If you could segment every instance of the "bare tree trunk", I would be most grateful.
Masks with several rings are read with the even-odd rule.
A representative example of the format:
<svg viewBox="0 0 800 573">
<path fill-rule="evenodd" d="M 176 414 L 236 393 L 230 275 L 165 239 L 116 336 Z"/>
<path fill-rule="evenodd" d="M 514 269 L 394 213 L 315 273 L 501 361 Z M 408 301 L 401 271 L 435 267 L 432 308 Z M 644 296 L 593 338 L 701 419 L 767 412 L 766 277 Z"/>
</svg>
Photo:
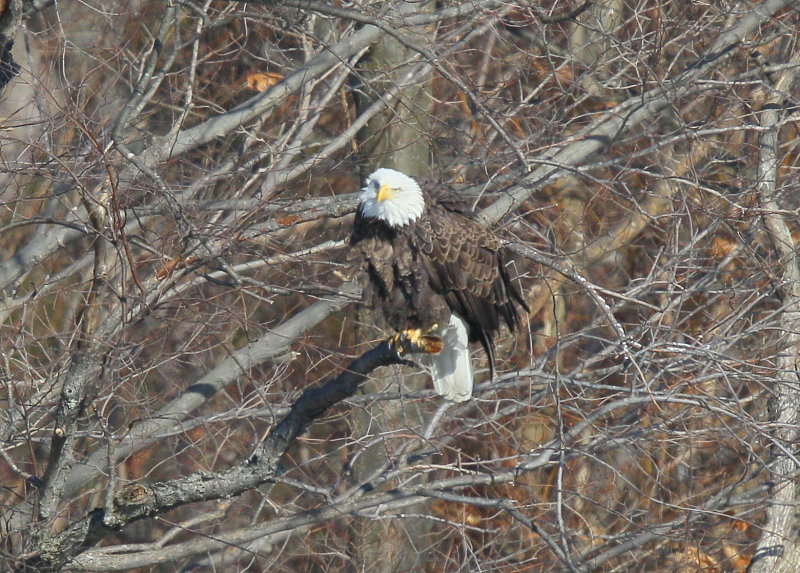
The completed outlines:
<svg viewBox="0 0 800 573">
<path fill-rule="evenodd" d="M 609 55 L 612 51 L 613 43 L 611 39 L 622 23 L 622 16 L 623 4 L 620 0 L 603 0 L 592 3 L 591 7 L 577 18 L 570 31 L 570 48 L 576 59 L 593 72 L 582 77 L 581 85 L 590 95 L 599 96 L 604 92 L 601 83 L 602 79 L 608 76 L 608 63 L 614 59 Z"/>
<path fill-rule="evenodd" d="M 417 82 L 404 86 L 394 105 L 369 121 L 359 134 L 362 179 L 378 167 L 389 167 L 413 176 L 426 176 L 430 173 L 429 144 L 425 128 L 432 110 L 431 84 L 428 77 L 424 82 Z M 361 521 L 354 523 L 352 543 L 359 569 L 380 572 L 421 570 L 424 566 L 424 548 L 428 546 L 429 522 L 420 518 Z M 355 421 L 355 435 L 371 441 L 373 445 L 361 453 L 353 468 L 353 474 L 358 483 L 367 483 L 387 469 L 387 461 L 393 459 L 393 441 L 379 436 L 388 436 L 402 428 L 415 428 L 424 424 L 426 403 L 398 401 L 377 402 L 361 410 Z M 370 51 L 362 68 L 364 85 L 358 101 L 359 108 L 366 109 L 403 80 L 412 63 L 406 63 L 416 55 L 395 38 L 385 35 Z M 362 387 L 366 393 L 416 389 L 427 383 L 426 375 L 405 375 L 396 371 L 393 375 L 367 383 Z M 359 324 L 366 325 L 375 322 L 368 311 L 361 307 Z M 408 508 L 407 513 L 424 513 L 427 502 Z M 402 33 L 420 35 L 426 28 L 418 27 Z"/>
<path fill-rule="evenodd" d="M 786 334 L 777 361 L 777 372 L 769 409 L 769 419 L 772 430 L 772 460 L 769 470 L 769 479 L 772 484 L 771 498 L 768 503 L 766 523 L 749 571 L 753 573 L 792 573 L 800 570 L 800 544 L 798 540 L 798 485 L 797 478 L 800 467 L 797 458 L 797 444 L 800 439 L 800 336 L 800 261 L 785 214 L 790 211 L 782 211 L 781 188 L 778 184 L 779 148 L 779 132 L 783 101 L 790 96 L 797 74 L 800 51 L 791 58 L 793 65 L 780 78 L 758 116 L 763 130 L 760 139 L 759 186 L 761 204 L 767 229 L 780 261 L 777 273 L 782 286 L 784 307 L 780 330 Z"/>
</svg>

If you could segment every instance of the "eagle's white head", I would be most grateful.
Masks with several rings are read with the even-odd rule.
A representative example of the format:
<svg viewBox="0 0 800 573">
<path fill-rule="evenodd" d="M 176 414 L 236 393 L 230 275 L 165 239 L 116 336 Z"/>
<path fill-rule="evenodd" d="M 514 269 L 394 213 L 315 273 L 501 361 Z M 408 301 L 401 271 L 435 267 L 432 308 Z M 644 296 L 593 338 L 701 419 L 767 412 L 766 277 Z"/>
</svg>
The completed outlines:
<svg viewBox="0 0 800 573">
<path fill-rule="evenodd" d="M 367 177 L 365 186 L 359 198 L 359 210 L 364 217 L 371 218 L 378 218 L 391 227 L 396 228 L 404 226 L 417 220 L 423 213 L 425 206 L 424 196 L 418 183 L 412 178 L 396 170 L 385 168 L 379 168 Z"/>
</svg>

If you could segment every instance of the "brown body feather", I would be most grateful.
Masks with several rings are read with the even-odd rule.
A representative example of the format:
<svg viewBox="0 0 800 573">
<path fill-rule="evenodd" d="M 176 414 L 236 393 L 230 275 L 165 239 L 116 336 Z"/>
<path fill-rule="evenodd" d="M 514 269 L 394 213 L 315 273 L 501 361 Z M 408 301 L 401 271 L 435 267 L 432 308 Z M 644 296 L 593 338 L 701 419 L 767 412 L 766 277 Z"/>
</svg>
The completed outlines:
<svg viewBox="0 0 800 573">
<path fill-rule="evenodd" d="M 470 342 L 480 341 L 487 353 L 492 374 L 494 370 L 493 336 L 500 328 L 501 319 L 512 330 L 520 318 L 518 307 L 527 309 L 524 299 L 508 275 L 501 241 L 490 229 L 480 222 L 457 195 L 441 188 L 425 193 L 426 210 L 418 220 L 399 228 L 392 228 L 379 219 L 363 217 L 358 211 L 350 245 L 361 255 L 364 299 L 369 307 L 380 312 L 390 328 L 398 331 L 414 328 L 429 329 L 435 324 L 447 324 L 452 311 L 467 322 Z"/>
</svg>

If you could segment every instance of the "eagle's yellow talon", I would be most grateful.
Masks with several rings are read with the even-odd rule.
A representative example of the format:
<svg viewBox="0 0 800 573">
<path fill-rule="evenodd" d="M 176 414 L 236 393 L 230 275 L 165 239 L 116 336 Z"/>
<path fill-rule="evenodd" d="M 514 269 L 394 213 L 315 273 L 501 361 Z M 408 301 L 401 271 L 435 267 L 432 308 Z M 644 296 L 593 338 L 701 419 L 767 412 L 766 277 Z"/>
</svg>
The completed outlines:
<svg viewBox="0 0 800 573">
<path fill-rule="evenodd" d="M 389 343 L 399 354 L 414 353 L 419 353 L 436 354 L 441 351 L 443 344 L 441 337 L 426 334 L 437 328 L 434 324 L 434 327 L 426 331 L 419 329 L 407 329 L 396 334 L 389 339 Z"/>
<path fill-rule="evenodd" d="M 399 332 L 390 338 L 390 343 L 398 352 L 402 354 L 410 351 L 414 351 L 419 345 L 419 341 L 422 334 L 421 329 L 408 329 Z"/>
<path fill-rule="evenodd" d="M 420 346 L 423 334 L 421 329 L 409 329 L 405 331 L 404 330 L 404 334 L 409 343 L 410 343 L 414 346 Z"/>
<path fill-rule="evenodd" d="M 396 350 L 399 354 L 403 353 L 402 347 L 402 343 L 401 334 L 397 333 L 389 338 L 388 342 L 391 347 Z"/>
</svg>

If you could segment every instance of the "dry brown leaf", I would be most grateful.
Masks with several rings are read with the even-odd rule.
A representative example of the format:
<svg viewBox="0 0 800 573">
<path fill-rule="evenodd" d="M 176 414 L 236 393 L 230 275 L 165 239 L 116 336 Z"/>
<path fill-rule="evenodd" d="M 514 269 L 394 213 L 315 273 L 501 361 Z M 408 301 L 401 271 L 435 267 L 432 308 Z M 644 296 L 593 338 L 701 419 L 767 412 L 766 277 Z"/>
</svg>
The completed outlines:
<svg viewBox="0 0 800 573">
<path fill-rule="evenodd" d="M 733 526 L 732 524 L 733 529 L 740 532 L 746 532 L 750 525 L 746 522 L 738 519 L 733 521 Z"/>
<path fill-rule="evenodd" d="M 749 565 L 751 560 L 749 557 L 742 553 L 741 549 L 726 541 L 723 541 L 723 553 L 733 569 L 732 570 L 737 573 L 744 573 Z"/>
<path fill-rule="evenodd" d="M 172 259 L 164 264 L 162 268 L 158 269 L 155 274 L 157 280 L 164 280 L 176 270 L 183 268 L 192 263 L 197 261 L 198 257 L 194 256 L 190 257 L 185 257 L 181 256 Z"/>
<path fill-rule="evenodd" d="M 463 92 L 459 92 L 458 95 L 459 101 L 459 105 L 464 113 L 469 117 L 473 116 L 471 105 L 468 96 Z"/>
<path fill-rule="evenodd" d="M 285 226 L 290 226 L 296 223 L 301 219 L 299 215 L 287 215 L 283 216 L 276 216 L 275 221 L 278 225 Z"/>
<path fill-rule="evenodd" d="M 246 77 L 246 83 L 248 88 L 263 92 L 275 85 L 284 79 L 281 74 L 273 73 L 268 73 L 254 72 L 248 74 Z"/>
<path fill-rule="evenodd" d="M 434 514 L 455 523 L 463 523 L 472 526 L 478 526 L 481 522 L 483 518 L 479 508 L 474 506 L 445 500 L 435 500 L 432 505 L 432 509 Z"/>
<path fill-rule="evenodd" d="M 524 130 L 520 121 L 518 118 L 511 118 L 508 122 L 508 124 L 511 128 L 511 130 L 515 135 L 522 138 L 525 134 Z"/>
<path fill-rule="evenodd" d="M 721 259 L 730 254 L 737 246 L 737 244 L 729 239 L 724 237 L 717 236 L 713 240 L 709 250 L 709 254 L 712 258 Z"/>
</svg>

